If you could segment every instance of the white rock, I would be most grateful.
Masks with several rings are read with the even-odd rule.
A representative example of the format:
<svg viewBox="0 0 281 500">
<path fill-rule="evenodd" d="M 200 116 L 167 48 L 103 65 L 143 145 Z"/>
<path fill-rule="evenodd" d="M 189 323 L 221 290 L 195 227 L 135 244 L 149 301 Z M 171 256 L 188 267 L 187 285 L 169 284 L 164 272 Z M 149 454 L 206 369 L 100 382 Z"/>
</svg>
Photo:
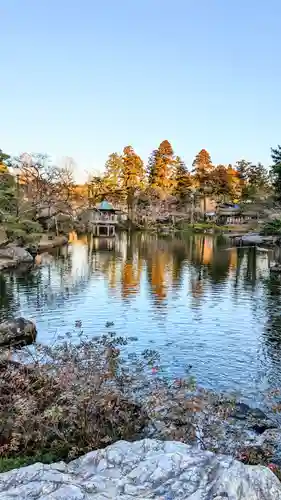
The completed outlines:
<svg viewBox="0 0 281 500">
<path fill-rule="evenodd" d="M 268 468 L 260 466 L 247 466 L 229 457 L 199 450 L 179 442 L 166 442 L 147 439 L 132 443 L 120 441 L 102 450 L 92 452 L 66 465 L 60 464 L 45 465 L 37 464 L 0 474 L 0 500 L 24 499 L 35 500 L 133 500 L 146 500 L 150 499 L 177 500 L 281 500 L 281 484 Z"/>
</svg>

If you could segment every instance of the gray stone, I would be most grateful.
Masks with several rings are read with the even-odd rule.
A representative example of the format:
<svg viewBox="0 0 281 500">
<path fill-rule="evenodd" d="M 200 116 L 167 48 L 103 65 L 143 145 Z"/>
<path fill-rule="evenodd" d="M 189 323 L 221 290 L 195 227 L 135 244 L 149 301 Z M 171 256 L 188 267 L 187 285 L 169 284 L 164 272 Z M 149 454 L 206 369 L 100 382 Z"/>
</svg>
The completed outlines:
<svg viewBox="0 0 281 500">
<path fill-rule="evenodd" d="M 66 465 L 62 463 L 47 465 L 37 464 L 0 474 L 0 500 L 24 499 L 35 500 L 107 500 L 146 500 L 150 499 L 177 500 L 281 500 L 281 483 L 269 469 L 261 466 L 247 466 L 229 457 L 200 450 L 179 442 L 171 441 L 161 441 L 146 439 L 132 443 L 120 441 L 102 450 L 92 452 Z"/>
<path fill-rule="evenodd" d="M 4 247 L 0 247 L 0 271 L 2 270 L 14 268 L 22 264 L 26 264 L 30 265 L 33 261 L 33 257 L 28 251 L 21 247 L 15 246 L 10 244 Z"/>
<path fill-rule="evenodd" d="M 50 249 L 57 247 L 62 246 L 68 243 L 68 238 L 65 236 L 55 236 L 54 238 L 48 239 L 48 235 L 45 234 L 41 239 L 38 244 L 38 251 L 42 252 L 43 251 L 47 251 Z"/>
<path fill-rule="evenodd" d="M 274 244 L 276 240 L 276 236 L 264 236 L 257 233 L 248 233 L 240 237 L 242 243 L 248 245 L 260 245 L 258 244 L 272 245 Z"/>
<path fill-rule="evenodd" d="M 262 244 L 264 240 L 264 239 L 261 235 L 254 233 L 249 233 L 241 237 L 242 242 L 246 244 Z"/>
<path fill-rule="evenodd" d="M 33 257 L 32 256 L 28 251 L 21 247 L 10 245 L 3 248 L 0 248 L 0 259 L 7 259 L 16 260 L 20 263 L 32 262 L 33 261 Z"/>
<path fill-rule="evenodd" d="M 6 347 L 10 346 L 19 347 L 23 345 L 27 345 L 32 343 L 35 341 L 37 334 L 36 326 L 33 322 L 20 317 L 13 320 L 0 323 L 0 347 Z"/>
</svg>

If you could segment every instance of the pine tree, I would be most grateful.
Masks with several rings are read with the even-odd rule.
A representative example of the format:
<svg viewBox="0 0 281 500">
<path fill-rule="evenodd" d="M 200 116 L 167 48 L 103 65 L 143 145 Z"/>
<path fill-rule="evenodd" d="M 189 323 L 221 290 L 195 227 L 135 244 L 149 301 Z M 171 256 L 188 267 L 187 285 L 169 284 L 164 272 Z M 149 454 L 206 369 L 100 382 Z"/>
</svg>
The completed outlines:
<svg viewBox="0 0 281 500">
<path fill-rule="evenodd" d="M 173 186 L 174 162 L 174 154 L 173 149 L 169 141 L 165 140 L 161 142 L 161 143 L 158 149 L 154 150 L 149 159 L 148 166 L 148 174 L 149 186 L 154 189 L 160 191 L 162 195 L 168 194 Z"/>
<path fill-rule="evenodd" d="M 249 171 L 251 167 L 252 163 L 243 159 L 236 162 L 236 166 L 235 166 L 240 180 L 242 185 L 248 181 L 249 173 Z"/>
<path fill-rule="evenodd" d="M 0 171 L 4 171 L 6 172 L 8 170 L 7 165 L 8 160 L 9 162 L 10 157 L 7 153 L 6 155 L 0 148 Z"/>
<path fill-rule="evenodd" d="M 250 162 L 245 160 L 241 160 L 236 163 L 236 169 L 240 180 L 241 188 L 241 200 L 253 199 L 262 193 L 265 193 L 269 186 L 269 181 L 268 174 L 266 169 L 261 163 L 253 164 Z"/>
<path fill-rule="evenodd" d="M 212 191 L 214 196 L 220 201 L 226 202 L 230 198 L 231 194 L 231 189 L 229 183 L 229 177 L 227 169 L 225 166 L 220 164 L 215 167 L 212 173 Z"/>
<path fill-rule="evenodd" d="M 123 151 L 122 162 L 122 172 L 121 177 L 122 187 L 126 194 L 127 199 L 128 213 L 130 219 L 133 220 L 133 216 L 134 200 L 136 192 L 141 190 L 144 184 L 145 173 L 144 164 L 141 158 L 135 153 L 134 149 L 130 146 L 126 146 Z"/>
<path fill-rule="evenodd" d="M 212 175 L 212 192 L 219 202 L 232 202 L 240 197 L 241 193 L 240 184 L 240 179 L 236 170 L 229 164 L 228 166 L 222 165 L 217 165 L 214 169 Z"/>
<path fill-rule="evenodd" d="M 5 214 L 10 214 L 15 211 L 16 203 L 16 187 L 14 177 L 10 174 L 8 170 L 7 163 L 11 157 L 6 154 L 0 149 L 0 219 L 4 217 L 5 219 Z"/>
<path fill-rule="evenodd" d="M 259 162 L 255 165 L 251 165 L 248 175 L 248 181 L 250 193 L 252 197 L 262 196 L 260 195 L 265 194 L 269 187 L 269 178 L 268 173 L 265 167 Z"/>
<path fill-rule="evenodd" d="M 272 148 L 271 149 L 271 155 L 273 162 L 273 164 L 271 168 L 271 173 L 273 180 L 273 184 L 275 189 L 275 193 L 278 200 L 281 200 L 281 147 L 279 144 L 276 149 Z"/>
<path fill-rule="evenodd" d="M 192 183 L 191 177 L 186 165 L 182 159 L 178 156 L 174 159 L 175 179 L 175 183 L 174 194 L 181 202 L 185 202 L 189 196 Z"/>
<path fill-rule="evenodd" d="M 206 216 L 206 202 L 207 194 L 212 192 L 212 177 L 213 167 L 210 154 L 203 148 L 196 156 L 193 162 L 193 171 L 195 180 L 198 185 L 198 189 L 201 194 L 203 198 L 204 206 L 204 219 Z"/>
<path fill-rule="evenodd" d="M 110 154 L 107 161 L 105 165 L 105 177 L 108 182 L 113 188 L 117 188 L 120 187 L 120 182 L 122 177 L 123 163 L 122 156 L 115 152 L 111 154 Z"/>
</svg>

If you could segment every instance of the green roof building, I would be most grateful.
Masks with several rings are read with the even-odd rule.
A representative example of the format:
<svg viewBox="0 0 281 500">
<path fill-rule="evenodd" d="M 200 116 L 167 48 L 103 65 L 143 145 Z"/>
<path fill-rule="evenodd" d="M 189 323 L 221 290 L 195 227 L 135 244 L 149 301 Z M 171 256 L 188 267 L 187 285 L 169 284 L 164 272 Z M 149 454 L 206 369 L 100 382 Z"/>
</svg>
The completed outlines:
<svg viewBox="0 0 281 500">
<path fill-rule="evenodd" d="M 98 204 L 97 204 L 95 208 L 100 211 L 107 212 L 114 212 L 115 214 L 115 210 L 114 208 L 110 203 L 105 200 L 103 200 L 103 201 Z"/>
</svg>

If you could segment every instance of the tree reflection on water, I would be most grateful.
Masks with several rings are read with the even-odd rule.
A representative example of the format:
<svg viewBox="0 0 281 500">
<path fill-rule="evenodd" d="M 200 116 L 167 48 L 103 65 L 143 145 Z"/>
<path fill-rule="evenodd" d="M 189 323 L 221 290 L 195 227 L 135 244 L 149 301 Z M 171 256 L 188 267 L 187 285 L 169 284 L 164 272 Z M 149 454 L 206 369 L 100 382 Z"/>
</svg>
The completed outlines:
<svg viewBox="0 0 281 500">
<path fill-rule="evenodd" d="M 274 368 L 274 374 L 278 374 L 281 356 L 281 283 L 269 277 L 268 266 L 273 257 L 272 252 L 263 252 L 254 248 L 227 248 L 227 244 L 220 238 L 205 234 L 189 234 L 163 238 L 151 233 L 118 234 L 115 239 L 95 238 L 90 235 L 78 236 L 71 232 L 69 245 L 53 252 L 50 256 L 38 257 L 33 270 L 28 272 L 14 272 L 0 275 L 0 314 L 2 320 L 20 314 L 36 320 L 45 339 L 49 339 L 50 331 L 71 329 L 77 319 L 81 320 L 84 329 L 97 334 L 107 320 L 116 321 L 123 333 L 144 335 L 142 342 L 157 342 L 169 362 L 170 351 L 174 353 L 170 361 L 172 366 L 182 363 L 180 356 L 192 356 L 200 377 L 204 380 L 204 370 L 211 370 L 210 381 L 219 378 L 222 386 L 229 370 L 232 378 L 236 377 L 236 367 L 243 365 L 245 384 L 249 383 L 250 372 L 253 364 Z M 224 355 L 217 359 L 221 349 Z M 170 346 L 169 350 L 163 348 L 164 344 Z"/>
</svg>

